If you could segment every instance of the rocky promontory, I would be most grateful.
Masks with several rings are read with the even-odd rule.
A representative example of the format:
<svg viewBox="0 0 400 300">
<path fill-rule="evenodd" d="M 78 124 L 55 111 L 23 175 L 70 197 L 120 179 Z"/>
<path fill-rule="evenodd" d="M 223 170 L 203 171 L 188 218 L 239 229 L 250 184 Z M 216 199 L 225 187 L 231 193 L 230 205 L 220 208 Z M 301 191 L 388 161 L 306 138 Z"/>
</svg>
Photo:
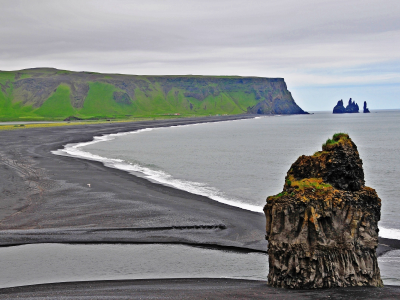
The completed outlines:
<svg viewBox="0 0 400 300">
<path fill-rule="evenodd" d="M 72 116 L 81 119 L 98 119 L 165 116 L 174 115 L 187 116 L 231 115 L 248 113 L 255 114 L 306 114 L 295 102 L 283 78 L 272 78 L 229 76 L 208 76 L 186 75 L 157 76 L 143 75 L 104 74 L 93 72 L 77 72 L 47 68 L 36 68 L 16 71 L 0 71 L 0 120 L 7 121 L 22 118 L 26 120 L 56 119 L 63 120 Z"/>
<path fill-rule="evenodd" d="M 362 163 L 356 146 L 347 134 L 338 133 L 325 143 L 320 151 L 311 156 L 301 156 L 292 165 L 286 176 L 283 191 L 277 195 L 268 197 L 264 210 L 266 217 L 266 237 L 268 241 L 269 267 L 268 284 L 275 287 L 296 288 L 318 288 L 356 286 L 383 286 L 377 261 L 376 250 L 378 243 L 378 222 L 380 218 L 381 201 L 375 190 L 365 185 Z"/>
</svg>

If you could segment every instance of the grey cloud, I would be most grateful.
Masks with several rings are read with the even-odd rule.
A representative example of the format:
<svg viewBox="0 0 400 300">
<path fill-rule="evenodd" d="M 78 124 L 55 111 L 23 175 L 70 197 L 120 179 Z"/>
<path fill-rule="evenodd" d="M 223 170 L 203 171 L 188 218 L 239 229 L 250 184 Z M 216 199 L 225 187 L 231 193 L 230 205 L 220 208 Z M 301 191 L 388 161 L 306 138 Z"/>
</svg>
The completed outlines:
<svg viewBox="0 0 400 300">
<path fill-rule="evenodd" d="M 388 1 L 386 6 L 374 1 L 197 1 L 144 1 L 113 1 L 16 1 L 14 5 L 1 10 L 6 14 L 1 18 L 2 35 L 6 47 L 15 51 L 21 43 L 25 42 L 35 49 L 36 45 L 41 51 L 44 44 L 57 48 L 55 41 L 64 42 L 66 47 L 88 50 L 136 49 L 141 50 L 163 49 L 173 51 L 188 47 L 203 46 L 218 46 L 267 45 L 271 43 L 279 43 L 288 44 L 302 42 L 315 42 L 328 41 L 361 35 L 400 29 L 400 18 L 398 18 L 398 1 Z"/>
<path fill-rule="evenodd" d="M 400 57 L 396 50 L 400 45 L 400 1 L 351 0 L 343 1 L 288 0 L 272 1 L 207 0 L 189 1 L 185 0 L 109 1 L 100 0 L 76 1 L 18 1 L 0 1 L 2 16 L 0 20 L 0 69 L 15 69 L 23 67 L 44 66 L 111 72 L 173 74 L 186 72 L 193 73 L 250 75 L 263 76 L 293 76 L 299 79 L 301 74 L 324 73 L 329 77 L 329 70 L 348 65 L 360 66 L 373 63 L 397 61 Z"/>
</svg>

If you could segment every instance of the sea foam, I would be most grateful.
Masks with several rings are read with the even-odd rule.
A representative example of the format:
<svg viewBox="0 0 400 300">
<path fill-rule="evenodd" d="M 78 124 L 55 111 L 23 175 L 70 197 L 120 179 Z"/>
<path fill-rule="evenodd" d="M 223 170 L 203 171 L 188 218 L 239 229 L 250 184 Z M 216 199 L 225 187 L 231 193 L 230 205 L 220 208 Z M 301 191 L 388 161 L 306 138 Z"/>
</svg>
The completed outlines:
<svg viewBox="0 0 400 300">
<path fill-rule="evenodd" d="M 199 125 L 197 122 L 196 124 L 169 126 L 171 127 L 146 128 L 135 131 L 111 134 L 100 136 L 95 136 L 92 141 L 65 145 L 63 149 L 59 149 L 51 152 L 56 155 L 69 156 L 90 160 L 102 162 L 105 166 L 126 171 L 134 175 L 138 175 L 151 181 L 195 194 L 207 197 L 218 202 L 243 209 L 255 212 L 263 213 L 263 207 L 245 203 L 239 200 L 227 197 L 224 193 L 213 187 L 208 186 L 203 183 L 177 179 L 165 172 L 160 170 L 155 170 L 142 166 L 139 164 L 132 164 L 123 160 L 104 157 L 87 152 L 81 149 L 83 147 L 101 142 L 107 142 L 112 140 L 116 137 L 131 134 L 137 134 L 153 130 L 160 130 L 166 128 Z M 247 119 L 241 120 L 231 120 L 227 122 L 243 121 Z M 262 117 L 256 117 L 253 119 L 258 119 Z M 202 124 L 210 124 L 208 123 L 199 123 Z"/>
<path fill-rule="evenodd" d="M 185 125 L 178 125 L 166 127 L 147 128 L 134 131 L 111 134 L 100 136 L 95 136 L 92 141 L 65 145 L 63 149 L 52 151 L 53 154 L 65 156 L 70 156 L 90 160 L 102 162 L 105 166 L 125 171 L 133 175 L 143 177 L 153 182 L 168 186 L 195 194 L 207 197 L 218 202 L 243 209 L 255 212 L 263 212 L 263 207 L 246 203 L 239 200 L 227 197 L 224 193 L 213 187 L 208 186 L 203 183 L 177 179 L 165 172 L 160 170 L 155 170 L 136 164 L 132 164 L 123 160 L 104 157 L 84 151 L 81 148 L 95 143 L 111 141 L 116 137 L 131 134 L 137 134 L 154 130 L 159 130 L 174 127 L 182 127 L 206 124 L 211 124 L 209 123 L 200 123 Z M 400 229 L 388 228 L 380 227 L 379 236 L 385 238 L 400 240 Z M 225 122 L 245 121 L 244 120 L 233 120 Z M 253 119 L 258 119 L 263 117 L 256 117 Z"/>
<path fill-rule="evenodd" d="M 86 146 L 98 143 L 111 141 L 116 137 L 131 134 L 137 134 L 154 130 L 160 130 L 166 128 L 191 126 L 211 123 L 199 123 L 187 125 L 179 125 L 167 127 L 148 128 L 127 132 L 116 133 L 100 136 L 95 136 L 92 141 L 65 145 L 63 149 L 52 151 L 52 153 L 58 155 L 69 156 L 102 162 L 105 166 L 125 171 L 137 176 L 143 177 L 151 181 L 195 194 L 207 197 L 213 200 L 232 206 L 238 207 L 247 210 L 257 212 L 262 212 L 262 206 L 248 204 L 236 199 L 229 198 L 224 193 L 213 187 L 208 186 L 203 183 L 177 179 L 167 173 L 160 170 L 155 170 L 136 164 L 132 164 L 123 160 L 104 157 L 84 151 L 82 148 Z M 380 227 L 379 236 L 385 238 L 400 240 L 400 229 Z M 243 120 L 233 120 L 227 122 L 245 121 Z M 263 117 L 256 117 L 253 119 L 258 119 Z"/>
<path fill-rule="evenodd" d="M 398 229 L 389 228 L 379 227 L 379 236 L 383 238 L 393 239 L 400 240 L 400 230 Z"/>
</svg>

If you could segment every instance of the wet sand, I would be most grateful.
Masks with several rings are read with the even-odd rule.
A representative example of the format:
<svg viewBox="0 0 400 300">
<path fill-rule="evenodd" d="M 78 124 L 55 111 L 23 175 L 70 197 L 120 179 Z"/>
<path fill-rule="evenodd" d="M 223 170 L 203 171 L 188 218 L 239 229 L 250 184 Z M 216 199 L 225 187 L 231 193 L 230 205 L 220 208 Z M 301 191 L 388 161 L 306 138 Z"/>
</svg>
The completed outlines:
<svg viewBox="0 0 400 300">
<path fill-rule="evenodd" d="M 158 184 L 153 183 L 120 170 L 104 167 L 102 163 L 55 155 L 50 152 L 66 144 L 92 140 L 93 136 L 97 135 L 136 130 L 149 127 L 178 125 L 241 118 L 249 116 L 213 117 L 177 120 L 105 124 L 29 129 L 0 132 L 0 161 L 2 170 L 0 179 L 3 198 L 7 199 L 6 209 L 0 211 L 0 246 L 30 243 L 55 242 L 85 242 L 89 243 L 110 242 L 161 242 L 170 243 L 209 244 L 234 247 L 242 247 L 262 251 L 266 251 L 266 242 L 264 238 L 264 217 L 260 214 L 221 204 L 206 197 L 195 195 Z"/>
<path fill-rule="evenodd" d="M 206 197 L 195 195 L 151 182 L 119 170 L 104 167 L 102 163 L 55 155 L 50 152 L 61 148 L 66 144 L 88 141 L 97 135 L 131 131 L 152 127 L 168 126 L 248 118 L 253 116 L 243 115 L 125 123 L 116 123 L 27 129 L 8 131 L 0 131 L 0 246 L 48 242 L 67 243 L 178 243 L 218 247 L 222 247 L 265 252 L 268 244 L 264 239 L 265 218 L 262 214 L 249 211 L 219 203 Z M 400 241 L 384 239 L 378 250 L 379 254 L 394 248 L 400 248 Z M 205 280 L 202 284 L 210 284 L 218 290 L 212 280 Z M 166 280 L 162 286 L 175 285 Z M 191 281 L 190 287 L 196 286 L 195 281 Z M 186 288 L 188 283 L 182 283 Z"/>
<path fill-rule="evenodd" d="M 269 287 L 264 281 L 225 279 L 172 279 L 150 280 L 114 281 L 81 282 L 61 283 L 10 288 L 0 290 L 0 298 L 5 299 L 107 299 L 224 299 L 326 299 L 344 300 L 385 299 L 399 299 L 400 293 L 400 287 L 388 286 L 383 288 L 363 287 L 338 288 L 314 290 L 291 290 Z"/>
</svg>

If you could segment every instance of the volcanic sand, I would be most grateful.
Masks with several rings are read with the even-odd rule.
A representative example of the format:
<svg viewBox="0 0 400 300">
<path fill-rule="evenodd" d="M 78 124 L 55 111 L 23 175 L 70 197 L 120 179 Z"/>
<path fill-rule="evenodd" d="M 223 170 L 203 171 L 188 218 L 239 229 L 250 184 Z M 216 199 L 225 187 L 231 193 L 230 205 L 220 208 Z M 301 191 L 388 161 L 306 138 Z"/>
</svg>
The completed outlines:
<svg viewBox="0 0 400 300">
<path fill-rule="evenodd" d="M 217 202 L 208 198 L 154 183 L 120 170 L 106 167 L 99 162 L 52 154 L 51 151 L 62 148 L 65 144 L 91 141 L 93 137 L 105 134 L 134 131 L 139 129 L 231 120 L 255 117 L 248 115 L 241 115 L 123 123 L 113 123 L 37 128 L 8 131 L 0 131 L 0 189 L 1 193 L 0 210 L 0 247 L 30 243 L 177 243 L 266 252 L 267 246 L 265 239 L 265 219 L 263 214 L 244 210 Z M 267 287 L 265 282 L 238 280 L 193 279 L 189 280 L 154 280 L 154 284 L 143 284 L 144 281 L 109 281 L 103 287 L 123 295 L 129 295 L 138 289 L 159 298 L 187 290 L 199 296 L 205 294 L 212 298 L 235 297 L 230 291 L 235 291 L 243 297 L 249 293 L 249 298 L 255 298 L 255 291 L 261 295 L 284 295 L 297 298 L 301 296 L 292 291 L 278 290 Z M 0 290 L 0 295 L 31 297 L 37 292 L 55 295 L 57 289 L 77 298 L 84 297 L 85 290 L 101 294 L 103 284 L 89 283 L 78 283 L 79 294 L 72 284 L 55 284 Z M 394 248 L 400 248 L 400 241 L 381 238 L 378 255 Z M 400 293 L 400 287 L 379 289 L 376 297 L 382 299 L 391 293 Z M 239 291 L 233 287 L 240 285 Z"/>
</svg>

